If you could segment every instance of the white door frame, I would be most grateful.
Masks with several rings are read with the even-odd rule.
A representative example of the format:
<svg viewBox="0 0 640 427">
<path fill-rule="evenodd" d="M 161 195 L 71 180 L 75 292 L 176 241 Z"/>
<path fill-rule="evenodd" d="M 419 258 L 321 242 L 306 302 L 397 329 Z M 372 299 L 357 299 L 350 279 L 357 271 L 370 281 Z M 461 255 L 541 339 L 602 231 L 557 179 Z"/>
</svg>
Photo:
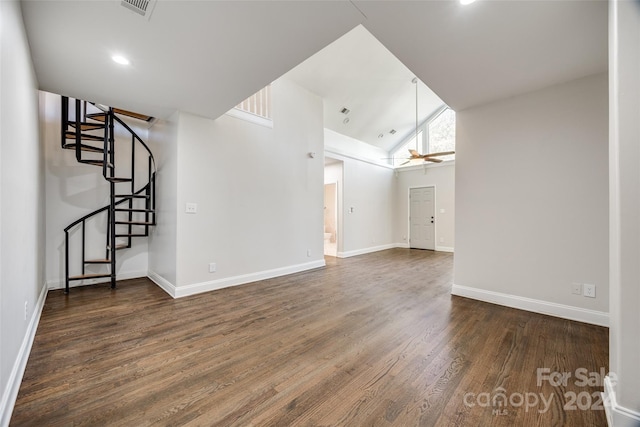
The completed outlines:
<svg viewBox="0 0 640 427">
<path fill-rule="evenodd" d="M 438 250 L 438 220 L 437 197 L 437 189 L 435 184 L 425 184 L 427 185 L 410 186 L 407 190 L 407 244 L 410 249 L 411 247 L 411 225 L 410 221 L 411 209 L 411 204 L 410 195 L 412 189 L 433 188 L 434 200 L 434 251 Z"/>
</svg>

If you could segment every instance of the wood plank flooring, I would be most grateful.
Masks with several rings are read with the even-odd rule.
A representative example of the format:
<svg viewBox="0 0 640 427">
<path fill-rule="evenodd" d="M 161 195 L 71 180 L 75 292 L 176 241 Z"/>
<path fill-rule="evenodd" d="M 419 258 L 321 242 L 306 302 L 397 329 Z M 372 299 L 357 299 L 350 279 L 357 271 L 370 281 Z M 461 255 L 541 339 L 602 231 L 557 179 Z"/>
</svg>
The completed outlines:
<svg viewBox="0 0 640 427">
<path fill-rule="evenodd" d="M 452 254 L 404 249 L 394 249 L 347 259 L 329 258 L 326 268 L 174 300 L 147 279 L 122 281 L 114 292 L 106 284 L 73 289 L 67 297 L 60 291 L 49 292 L 11 422 L 14 426 L 245 426 L 249 425 L 300 426 L 606 426 L 605 415 L 596 398 L 601 385 L 584 385 L 575 374 L 608 369 L 608 329 L 450 296 L 453 258 Z M 547 380 L 538 385 L 537 368 L 572 374 L 567 382 L 554 387 Z"/>
</svg>

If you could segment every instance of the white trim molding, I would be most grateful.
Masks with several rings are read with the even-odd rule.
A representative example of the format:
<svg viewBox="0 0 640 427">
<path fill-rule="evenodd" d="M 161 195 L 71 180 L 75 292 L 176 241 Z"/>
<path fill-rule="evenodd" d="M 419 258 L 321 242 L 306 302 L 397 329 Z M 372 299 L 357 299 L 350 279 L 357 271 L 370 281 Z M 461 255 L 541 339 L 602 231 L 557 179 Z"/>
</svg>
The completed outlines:
<svg viewBox="0 0 640 427">
<path fill-rule="evenodd" d="M 225 113 L 228 116 L 243 120 L 262 126 L 273 129 L 273 120 L 254 114 L 250 112 L 239 109 L 235 107 Z"/>
<path fill-rule="evenodd" d="M 176 286 L 174 298 L 179 298 L 229 287 L 236 286 L 258 281 L 314 269 L 325 267 L 326 264 L 324 259 L 315 261 L 284 267 L 252 273 L 210 281 L 197 283 L 181 286 Z"/>
<path fill-rule="evenodd" d="M 37 329 L 48 291 L 47 283 L 43 283 L 42 288 L 35 306 L 23 340 L 5 388 L 0 405 L 0 425 L 4 426 L 8 426 L 10 421 L 21 383 L 30 353 L 35 337 Z"/>
<path fill-rule="evenodd" d="M 436 246 L 435 250 L 437 251 L 444 252 L 448 252 L 452 253 L 454 252 L 454 248 L 453 247 L 437 246 Z"/>
<path fill-rule="evenodd" d="M 338 252 L 337 255 L 338 258 L 344 258 L 371 253 L 398 247 L 398 244 L 385 244 L 387 245 L 382 245 L 371 247 L 354 250 L 341 252 Z"/>
<path fill-rule="evenodd" d="M 458 296 L 465 297 L 481 301 L 518 309 L 582 322 L 607 327 L 609 326 L 609 314 L 605 312 L 597 311 L 540 300 L 470 287 L 453 284 L 451 294 Z"/>
<path fill-rule="evenodd" d="M 147 277 L 173 298 L 176 298 L 176 286 L 167 280 L 159 274 L 153 271 L 149 270 L 147 276 Z"/>
<path fill-rule="evenodd" d="M 344 161 L 347 159 L 355 160 L 376 166 L 388 169 L 395 169 L 392 165 L 371 159 L 363 157 L 358 157 L 357 155 L 346 152 L 339 149 L 335 147 L 329 147 L 325 146 L 325 156 L 327 155 L 331 158 L 345 162 Z"/>
<path fill-rule="evenodd" d="M 610 376 L 606 376 L 604 380 L 604 386 L 603 399 L 607 420 L 609 427 L 636 427 L 640 425 L 640 413 L 630 409 L 620 406 L 617 402 L 614 388 Z"/>
</svg>

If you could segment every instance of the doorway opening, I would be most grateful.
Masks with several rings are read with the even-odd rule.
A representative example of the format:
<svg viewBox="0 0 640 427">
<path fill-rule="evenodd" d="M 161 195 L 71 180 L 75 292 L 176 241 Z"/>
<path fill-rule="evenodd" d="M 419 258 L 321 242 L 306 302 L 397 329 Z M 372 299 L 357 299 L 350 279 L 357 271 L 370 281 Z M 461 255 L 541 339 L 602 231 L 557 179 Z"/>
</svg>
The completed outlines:
<svg viewBox="0 0 640 427">
<path fill-rule="evenodd" d="M 337 221 L 337 183 L 329 183 L 324 185 L 324 254 L 330 256 L 337 256 L 337 236 L 338 232 Z"/>
</svg>

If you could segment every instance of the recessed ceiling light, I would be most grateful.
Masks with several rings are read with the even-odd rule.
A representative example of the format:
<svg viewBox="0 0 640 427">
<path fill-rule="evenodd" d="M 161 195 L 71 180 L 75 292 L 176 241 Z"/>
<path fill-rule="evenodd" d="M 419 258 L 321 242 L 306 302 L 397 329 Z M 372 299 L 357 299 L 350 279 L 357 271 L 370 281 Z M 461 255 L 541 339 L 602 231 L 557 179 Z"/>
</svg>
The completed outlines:
<svg viewBox="0 0 640 427">
<path fill-rule="evenodd" d="M 475 2 L 477 0 L 459 0 L 461 5 L 468 5 Z"/>
<path fill-rule="evenodd" d="M 113 57 L 112 55 L 112 60 L 117 63 L 123 65 L 129 65 L 130 63 L 130 61 L 126 58 L 120 55 L 114 55 Z"/>
<path fill-rule="evenodd" d="M 350 120 L 349 118 L 345 118 L 343 121 L 344 124 L 348 124 Z"/>
<path fill-rule="evenodd" d="M 381 132 L 378 136 L 379 139 L 383 138 L 384 136 L 383 132 L 382 134 Z"/>
</svg>

